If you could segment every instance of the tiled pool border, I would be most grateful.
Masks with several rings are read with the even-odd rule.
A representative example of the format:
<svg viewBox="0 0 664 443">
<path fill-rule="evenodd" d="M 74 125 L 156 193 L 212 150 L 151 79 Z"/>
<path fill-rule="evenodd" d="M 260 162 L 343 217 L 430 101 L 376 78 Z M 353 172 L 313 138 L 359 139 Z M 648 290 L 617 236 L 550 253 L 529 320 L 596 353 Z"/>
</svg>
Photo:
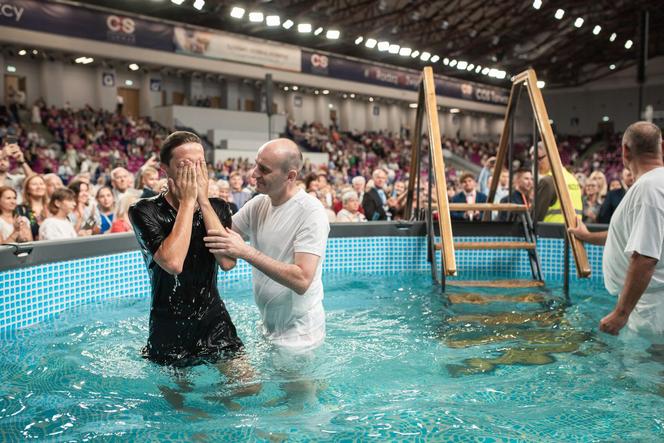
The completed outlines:
<svg viewBox="0 0 664 443">
<path fill-rule="evenodd" d="M 118 298 L 137 298 L 149 296 L 149 281 L 142 257 L 138 249 L 112 254 L 43 264 L 23 268 L 0 271 L 0 333 L 4 334 L 52 318 L 60 312 L 82 304 Z M 420 236 L 374 236 L 370 237 L 333 237 L 329 239 L 324 264 L 324 274 L 337 273 L 389 273 L 428 270 L 426 239 Z M 502 278 L 530 278 L 530 268 L 526 252 L 518 250 L 464 250 L 455 252 L 460 279 L 486 279 L 498 276 Z M 564 266 L 564 240 L 555 238 L 539 238 L 538 249 L 545 279 L 550 282 L 562 282 Z M 227 273 L 220 272 L 218 282 L 221 288 L 251 279 L 251 266 L 240 260 L 236 268 Z M 602 248 L 588 245 L 588 254 L 592 271 L 592 279 L 601 281 L 601 268 Z M 502 237 L 482 237 L 480 241 L 498 241 L 508 239 Z M 459 241 L 478 241 L 477 237 L 458 237 Z M 571 281 L 577 279 L 571 259 Z"/>
</svg>

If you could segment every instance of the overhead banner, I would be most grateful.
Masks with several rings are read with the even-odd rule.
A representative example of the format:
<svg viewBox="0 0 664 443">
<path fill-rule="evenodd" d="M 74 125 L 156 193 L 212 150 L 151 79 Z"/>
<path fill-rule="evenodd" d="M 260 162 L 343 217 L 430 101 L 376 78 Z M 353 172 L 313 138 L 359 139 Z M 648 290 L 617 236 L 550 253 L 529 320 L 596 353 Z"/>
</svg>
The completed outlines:
<svg viewBox="0 0 664 443">
<path fill-rule="evenodd" d="M 417 91 L 421 77 L 420 73 L 415 71 L 395 68 L 390 68 L 309 51 L 302 51 L 302 72 L 305 73 L 358 82 L 368 83 L 376 85 Z M 447 77 L 435 76 L 436 90 L 438 95 L 491 104 L 506 105 L 509 97 L 508 91 L 504 89 Z"/>
<path fill-rule="evenodd" d="M 175 52 L 232 61 L 286 70 L 300 72 L 301 68 L 301 52 L 299 48 L 267 42 L 258 42 L 245 37 L 236 37 L 229 34 L 214 33 L 189 29 L 182 27 L 175 27 L 174 36 Z"/>
<path fill-rule="evenodd" d="M 144 20 L 126 15 L 86 9 L 60 4 L 30 0 L 10 0 L 0 2 L 0 25 L 81 38 L 89 39 L 125 45 L 168 51 L 173 51 L 172 35 L 173 31 L 172 26 L 156 22 Z"/>
</svg>

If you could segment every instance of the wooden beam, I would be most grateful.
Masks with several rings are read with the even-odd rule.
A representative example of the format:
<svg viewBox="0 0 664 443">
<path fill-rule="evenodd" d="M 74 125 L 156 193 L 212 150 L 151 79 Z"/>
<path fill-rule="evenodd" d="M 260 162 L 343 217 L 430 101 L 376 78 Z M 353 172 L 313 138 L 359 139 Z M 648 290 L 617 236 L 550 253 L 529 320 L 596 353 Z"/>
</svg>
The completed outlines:
<svg viewBox="0 0 664 443">
<path fill-rule="evenodd" d="M 590 276 L 591 271 L 586 251 L 583 243 L 567 232 L 568 228 L 577 226 L 578 219 L 572 201 L 563 173 L 563 168 L 547 112 L 541 92 L 537 85 L 537 77 L 534 70 L 530 69 L 520 74 L 516 78 L 526 75 L 527 79 L 526 83 L 531 103 L 541 138 L 548 156 L 557 196 L 560 202 L 566 228 L 566 232 L 574 257 L 578 276 L 584 278 Z"/>
<path fill-rule="evenodd" d="M 544 286 L 544 282 L 536 280 L 506 280 L 486 281 L 482 280 L 476 281 L 463 281 L 449 280 L 445 283 L 450 286 L 467 287 L 481 287 L 504 288 L 523 288 L 540 287 Z"/>
<path fill-rule="evenodd" d="M 431 67 L 427 66 L 423 71 L 424 98 L 426 107 L 428 131 L 429 135 L 429 149 L 431 150 L 432 164 L 435 181 L 435 187 L 439 209 L 439 222 L 443 248 L 441 252 L 446 275 L 456 275 L 456 263 L 454 253 L 454 246 L 453 241 L 445 175 L 445 166 L 443 157 L 442 146 L 439 124 L 437 102 L 436 98 L 433 71 Z"/>
<path fill-rule="evenodd" d="M 422 82 L 420 82 L 417 104 L 418 103 L 416 114 L 415 126 L 412 132 L 411 139 L 411 158 L 409 174 L 409 179 L 407 193 L 406 206 L 404 216 L 406 220 L 411 220 L 414 202 L 420 190 L 414 190 L 417 183 L 417 179 L 420 173 L 420 164 L 422 132 L 422 124 L 425 110 L 424 101 L 424 88 Z"/>
<path fill-rule="evenodd" d="M 528 208 L 524 205 L 509 203 L 476 203 L 472 204 L 464 203 L 450 203 L 449 206 L 450 211 L 493 211 L 516 212 L 528 212 Z"/>
</svg>

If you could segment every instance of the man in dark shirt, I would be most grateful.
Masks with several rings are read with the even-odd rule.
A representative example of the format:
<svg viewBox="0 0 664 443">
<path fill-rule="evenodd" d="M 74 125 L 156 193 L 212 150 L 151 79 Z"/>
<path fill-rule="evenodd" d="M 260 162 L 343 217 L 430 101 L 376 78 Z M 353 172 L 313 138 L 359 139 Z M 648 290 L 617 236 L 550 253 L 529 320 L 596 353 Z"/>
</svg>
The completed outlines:
<svg viewBox="0 0 664 443">
<path fill-rule="evenodd" d="M 511 195 L 501 199 L 500 203 L 512 203 L 524 205 L 530 210 L 532 203 L 532 192 L 534 185 L 532 173 L 529 169 L 522 168 L 522 169 L 517 170 L 514 176 L 514 182 L 515 188 Z M 499 213 L 499 220 L 504 221 L 513 220 L 516 213 L 503 211 Z"/>
<path fill-rule="evenodd" d="M 228 205 L 224 200 L 207 198 L 208 178 L 201 141 L 195 134 L 180 131 L 172 134 L 165 140 L 161 150 L 162 167 L 168 175 L 168 192 L 137 202 L 129 209 L 129 216 L 147 265 L 152 287 L 152 300 L 148 341 L 143 355 L 158 363 L 182 366 L 210 360 L 215 361 L 222 355 L 237 352 L 243 347 L 217 289 L 217 263 L 226 271 L 235 265 L 234 259 L 210 253 L 203 240 L 207 230 L 231 226 L 231 213 Z"/>
</svg>

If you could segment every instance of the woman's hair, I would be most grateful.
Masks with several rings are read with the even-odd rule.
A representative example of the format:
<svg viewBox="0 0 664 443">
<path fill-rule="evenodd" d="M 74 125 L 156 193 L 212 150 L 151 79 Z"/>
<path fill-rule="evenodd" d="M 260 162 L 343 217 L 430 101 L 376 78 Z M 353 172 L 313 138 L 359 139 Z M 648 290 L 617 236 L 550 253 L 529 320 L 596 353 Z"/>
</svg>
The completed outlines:
<svg viewBox="0 0 664 443">
<path fill-rule="evenodd" d="M 96 193 L 95 198 L 96 199 L 98 199 L 100 194 L 102 190 L 106 189 L 110 191 L 112 195 L 112 189 L 111 187 L 107 185 L 102 185 L 104 186 L 99 187 Z"/>
<path fill-rule="evenodd" d="M 359 201 L 359 197 L 355 191 L 348 191 L 343 194 L 342 199 L 342 203 L 345 207 L 349 200 L 354 199 Z"/>
<path fill-rule="evenodd" d="M 28 191 L 29 185 L 34 179 L 39 178 L 46 183 L 41 175 L 37 174 L 33 174 L 25 178 L 23 185 L 23 204 L 31 209 L 31 200 L 30 195 Z M 49 198 L 46 191 L 41 199 L 43 205 L 43 209 L 44 213 L 49 207 L 50 209 L 49 202 Z M 45 216 L 48 214 L 42 214 Z"/>
<path fill-rule="evenodd" d="M 52 214 L 56 214 L 58 211 L 58 207 L 55 202 L 61 202 L 65 200 L 72 200 L 76 201 L 76 194 L 71 189 L 67 188 L 60 188 L 55 190 L 48 205 L 48 209 Z"/>
<path fill-rule="evenodd" d="M 74 180 L 66 187 L 71 190 L 75 193 L 77 200 L 80 194 L 82 185 L 86 185 L 89 191 L 90 187 L 88 183 L 80 180 Z"/>
<path fill-rule="evenodd" d="M 127 215 L 130 206 L 134 204 L 139 198 L 139 194 L 133 190 L 126 193 L 120 200 L 117 207 L 116 214 L 116 218 L 118 219 L 122 218 Z"/>
</svg>

